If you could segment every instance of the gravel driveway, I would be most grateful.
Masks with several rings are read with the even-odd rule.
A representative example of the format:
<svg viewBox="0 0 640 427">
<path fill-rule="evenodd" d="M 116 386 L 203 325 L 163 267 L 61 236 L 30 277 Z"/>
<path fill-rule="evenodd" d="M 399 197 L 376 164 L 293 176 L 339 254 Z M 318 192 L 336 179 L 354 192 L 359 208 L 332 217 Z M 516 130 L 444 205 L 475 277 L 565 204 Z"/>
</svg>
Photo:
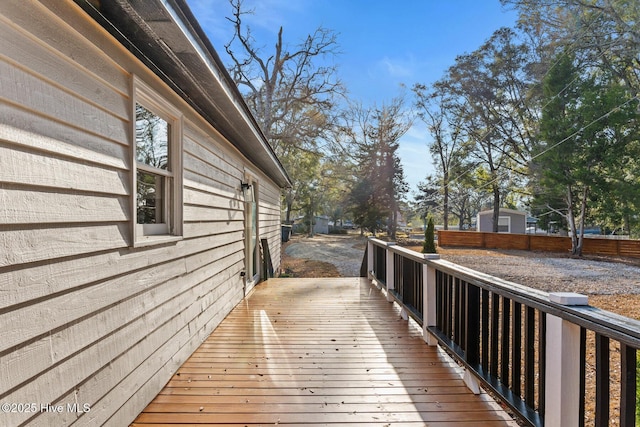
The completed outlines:
<svg viewBox="0 0 640 427">
<path fill-rule="evenodd" d="M 360 274 L 360 268 L 364 255 L 365 239 L 359 236 L 349 235 L 317 235 L 312 238 L 304 237 L 299 237 L 285 248 L 286 254 L 292 257 L 327 262 L 335 265 L 339 272 L 344 277 L 358 277 Z"/>
<path fill-rule="evenodd" d="M 549 292 L 575 292 L 591 295 L 610 295 L 633 294 L 640 295 L 640 261 L 635 265 L 584 258 L 580 259 L 571 258 L 560 254 L 519 251 L 462 249 L 440 248 L 441 258 L 500 278 Z M 365 240 L 358 236 L 318 235 L 313 238 L 298 238 L 284 249 L 292 257 L 328 262 L 335 265 L 343 277 L 358 277 L 364 253 Z"/>
<path fill-rule="evenodd" d="M 490 250 L 454 249 L 444 248 L 441 257 L 450 261 L 494 276 L 549 292 L 575 292 L 590 295 L 640 294 L 640 267 L 620 262 L 612 262 L 587 258 L 570 258 L 561 254 L 519 251 Z"/>
</svg>

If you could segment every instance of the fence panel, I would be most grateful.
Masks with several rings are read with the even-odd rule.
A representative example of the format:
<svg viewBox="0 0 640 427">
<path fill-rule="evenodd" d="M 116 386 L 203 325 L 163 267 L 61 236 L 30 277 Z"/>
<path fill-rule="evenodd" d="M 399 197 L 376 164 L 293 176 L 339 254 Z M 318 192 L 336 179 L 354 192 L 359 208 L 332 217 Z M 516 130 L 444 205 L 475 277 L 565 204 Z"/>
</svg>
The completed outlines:
<svg viewBox="0 0 640 427">
<path fill-rule="evenodd" d="M 475 248 L 542 251 L 549 252 L 561 252 L 568 253 L 571 249 L 571 241 L 570 237 L 533 235 L 527 234 L 517 234 L 462 231 L 438 230 L 438 245 L 442 247 L 460 247 Z M 640 258 L 640 240 L 611 239 L 592 237 L 586 237 L 583 246 L 583 254 L 618 256 Z"/>
</svg>

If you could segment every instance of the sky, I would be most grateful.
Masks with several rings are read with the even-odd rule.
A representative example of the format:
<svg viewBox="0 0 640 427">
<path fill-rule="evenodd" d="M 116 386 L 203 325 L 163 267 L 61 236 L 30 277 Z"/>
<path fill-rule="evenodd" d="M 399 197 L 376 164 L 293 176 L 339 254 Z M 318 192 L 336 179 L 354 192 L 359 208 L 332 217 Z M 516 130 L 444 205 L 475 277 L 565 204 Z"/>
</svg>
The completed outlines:
<svg viewBox="0 0 640 427">
<path fill-rule="evenodd" d="M 259 46 L 265 46 L 265 51 L 273 50 L 279 28 L 283 27 L 283 40 L 293 47 L 320 26 L 335 31 L 341 54 L 334 60 L 338 66 L 339 77 L 348 89 L 350 99 L 361 101 L 364 106 L 380 106 L 404 92 L 408 108 L 412 108 L 413 98 L 410 89 L 415 83 L 430 84 L 438 80 L 455 61 L 456 56 L 474 51 L 499 28 L 515 26 L 517 14 L 502 7 L 497 0 L 243 0 L 244 7 L 254 10 L 254 14 L 243 17 Z M 418 183 L 434 172 L 433 161 L 427 148 L 431 138 L 423 123 L 417 118 L 413 126 L 400 141 L 399 153 L 410 192 L 416 192 Z M 186 0 L 189 6 L 225 64 L 230 64 L 223 45 L 231 39 L 233 29 L 225 17 L 231 16 L 231 7 L 228 0 Z"/>
</svg>

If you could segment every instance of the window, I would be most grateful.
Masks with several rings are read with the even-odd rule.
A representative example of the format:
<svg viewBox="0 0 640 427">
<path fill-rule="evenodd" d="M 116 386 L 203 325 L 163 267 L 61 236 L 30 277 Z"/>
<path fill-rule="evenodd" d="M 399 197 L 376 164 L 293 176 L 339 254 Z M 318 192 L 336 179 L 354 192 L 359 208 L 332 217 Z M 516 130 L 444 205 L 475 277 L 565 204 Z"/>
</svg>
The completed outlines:
<svg viewBox="0 0 640 427">
<path fill-rule="evenodd" d="M 181 130 L 179 114 L 164 101 L 141 82 L 136 80 L 135 121 L 134 125 L 135 141 L 134 153 L 135 163 L 135 224 L 134 237 L 135 245 L 148 244 L 164 241 L 168 238 L 180 236 L 182 231 L 181 170 Z"/>
<path fill-rule="evenodd" d="M 498 220 L 498 232 L 501 232 L 510 233 L 511 227 L 510 228 L 511 222 L 511 217 L 507 216 L 500 216 Z"/>
</svg>

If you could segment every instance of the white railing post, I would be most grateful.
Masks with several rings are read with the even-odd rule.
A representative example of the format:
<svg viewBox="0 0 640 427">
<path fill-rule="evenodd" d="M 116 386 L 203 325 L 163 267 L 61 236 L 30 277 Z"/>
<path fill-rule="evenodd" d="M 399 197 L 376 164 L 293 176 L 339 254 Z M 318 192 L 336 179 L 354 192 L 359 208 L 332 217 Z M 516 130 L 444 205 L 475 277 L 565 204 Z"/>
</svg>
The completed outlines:
<svg viewBox="0 0 640 427">
<path fill-rule="evenodd" d="M 370 237 L 367 242 L 368 247 L 367 248 L 367 276 L 370 281 L 372 278 L 372 274 L 374 267 L 374 263 L 375 249 L 376 247 L 371 239 Z"/>
<path fill-rule="evenodd" d="M 546 358 L 545 391 L 545 427 L 579 426 L 580 402 L 580 332 L 579 326 L 561 318 L 550 314 L 546 314 Z M 564 305 L 588 305 L 587 296 L 571 293 L 549 293 L 549 300 Z"/>
<path fill-rule="evenodd" d="M 391 292 L 395 289 L 394 278 L 394 258 L 393 253 L 389 248 L 397 244 L 394 242 L 388 242 L 386 246 L 386 277 L 387 301 L 392 302 L 396 299 Z"/>
<path fill-rule="evenodd" d="M 435 268 L 425 263 L 423 265 L 423 338 L 426 343 L 431 346 L 437 345 L 437 340 L 435 336 L 431 334 L 428 330 L 429 327 L 436 326 L 437 322 L 436 317 L 436 272 Z M 439 255 L 429 256 L 429 258 L 425 254 L 425 259 L 439 259 Z"/>
</svg>

